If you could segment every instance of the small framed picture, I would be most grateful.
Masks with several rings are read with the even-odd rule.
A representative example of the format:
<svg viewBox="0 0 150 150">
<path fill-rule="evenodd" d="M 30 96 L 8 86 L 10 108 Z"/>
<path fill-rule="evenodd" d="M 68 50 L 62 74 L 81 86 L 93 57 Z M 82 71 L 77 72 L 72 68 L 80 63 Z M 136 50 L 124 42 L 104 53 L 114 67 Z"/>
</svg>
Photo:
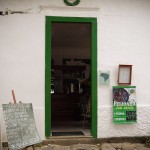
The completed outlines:
<svg viewBox="0 0 150 150">
<path fill-rule="evenodd" d="M 110 71 L 100 71 L 100 85 L 110 85 Z"/>
<path fill-rule="evenodd" d="M 132 71 L 132 65 L 119 65 L 118 74 L 118 84 L 121 85 L 131 85 L 131 81 Z"/>
</svg>

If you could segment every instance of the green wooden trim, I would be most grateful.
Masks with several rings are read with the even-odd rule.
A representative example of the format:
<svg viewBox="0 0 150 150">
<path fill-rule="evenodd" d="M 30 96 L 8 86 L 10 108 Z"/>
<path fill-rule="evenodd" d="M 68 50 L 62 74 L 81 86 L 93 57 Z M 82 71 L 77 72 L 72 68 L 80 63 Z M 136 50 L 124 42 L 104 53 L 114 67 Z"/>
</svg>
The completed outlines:
<svg viewBox="0 0 150 150">
<path fill-rule="evenodd" d="M 45 136 L 48 137 L 50 136 L 51 128 L 51 108 L 50 110 L 51 102 L 51 93 L 50 95 L 51 89 L 51 85 L 50 87 L 51 83 L 51 49 L 50 51 L 51 47 L 51 22 L 46 21 L 45 40 Z"/>
<path fill-rule="evenodd" d="M 90 18 L 72 17 L 60 17 L 50 16 L 46 16 L 46 31 L 45 36 L 46 34 L 45 53 L 45 66 L 46 64 L 45 71 L 45 136 L 47 137 L 51 136 L 51 93 L 50 95 L 51 87 L 51 82 L 50 78 L 51 72 L 51 23 L 54 22 L 77 22 L 91 23 L 92 27 L 92 39 L 91 61 L 91 77 L 92 83 L 91 87 L 92 101 L 92 123 L 91 132 L 92 136 L 96 138 L 97 136 L 97 19 L 95 18 Z"/>
<path fill-rule="evenodd" d="M 92 132 L 92 136 L 96 138 L 97 136 L 97 21 L 93 21 L 95 22 L 92 22 L 92 42 L 91 61 L 92 62 L 91 69 L 92 70 L 91 73 L 92 73 L 91 79 L 92 83 L 91 81 L 92 84 L 91 85 L 92 89 L 91 87 L 92 91 L 92 129 L 91 127 Z"/>
<path fill-rule="evenodd" d="M 136 88 L 136 86 L 113 86 L 113 88 Z"/>
<path fill-rule="evenodd" d="M 86 22 L 84 23 L 88 22 L 91 23 L 92 22 L 96 22 L 97 19 L 95 18 L 87 17 L 89 18 L 79 17 L 65 17 L 57 16 L 59 17 L 53 16 L 46 16 L 46 22 L 50 22 L 48 21 L 52 22 L 50 21 L 55 22 Z"/>
</svg>

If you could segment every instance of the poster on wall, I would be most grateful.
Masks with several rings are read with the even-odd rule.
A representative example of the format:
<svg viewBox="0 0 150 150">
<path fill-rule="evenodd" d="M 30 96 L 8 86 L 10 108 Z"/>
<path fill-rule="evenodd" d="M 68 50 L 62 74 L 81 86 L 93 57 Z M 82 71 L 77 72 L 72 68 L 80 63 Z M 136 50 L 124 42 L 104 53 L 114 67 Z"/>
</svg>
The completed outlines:
<svg viewBox="0 0 150 150">
<path fill-rule="evenodd" d="M 136 107 L 136 86 L 113 86 L 113 122 L 116 124 L 122 124 L 135 123 L 137 122 Z"/>
</svg>

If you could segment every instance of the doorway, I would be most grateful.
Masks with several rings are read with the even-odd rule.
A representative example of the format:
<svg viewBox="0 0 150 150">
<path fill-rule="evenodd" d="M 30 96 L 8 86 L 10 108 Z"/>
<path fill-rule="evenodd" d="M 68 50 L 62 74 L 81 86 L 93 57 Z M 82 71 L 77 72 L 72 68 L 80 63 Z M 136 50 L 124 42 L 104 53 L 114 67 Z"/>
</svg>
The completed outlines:
<svg viewBox="0 0 150 150">
<path fill-rule="evenodd" d="M 84 135 L 88 134 L 96 137 L 97 133 L 97 90 L 94 89 L 97 88 L 97 58 L 97 48 L 96 50 L 97 41 L 96 18 L 81 18 L 59 17 L 46 17 L 46 57 L 45 88 L 45 132 L 46 136 L 53 136 L 53 132 L 79 131 L 84 128 L 89 129 L 88 132 L 83 134 Z M 88 114 L 89 118 L 85 118 L 84 114 L 87 110 L 87 106 L 91 106 L 90 109 L 90 113 Z"/>
</svg>

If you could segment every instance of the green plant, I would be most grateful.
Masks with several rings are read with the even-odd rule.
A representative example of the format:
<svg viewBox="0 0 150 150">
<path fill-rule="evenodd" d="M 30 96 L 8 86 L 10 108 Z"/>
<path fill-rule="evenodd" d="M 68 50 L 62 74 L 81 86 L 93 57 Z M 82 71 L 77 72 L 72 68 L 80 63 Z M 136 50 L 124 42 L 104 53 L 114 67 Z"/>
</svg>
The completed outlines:
<svg viewBox="0 0 150 150">
<path fill-rule="evenodd" d="M 79 4 L 80 2 L 80 0 L 75 0 L 72 2 L 69 1 L 71 0 L 64 0 L 64 3 L 68 5 L 69 6 L 75 6 Z"/>
</svg>

